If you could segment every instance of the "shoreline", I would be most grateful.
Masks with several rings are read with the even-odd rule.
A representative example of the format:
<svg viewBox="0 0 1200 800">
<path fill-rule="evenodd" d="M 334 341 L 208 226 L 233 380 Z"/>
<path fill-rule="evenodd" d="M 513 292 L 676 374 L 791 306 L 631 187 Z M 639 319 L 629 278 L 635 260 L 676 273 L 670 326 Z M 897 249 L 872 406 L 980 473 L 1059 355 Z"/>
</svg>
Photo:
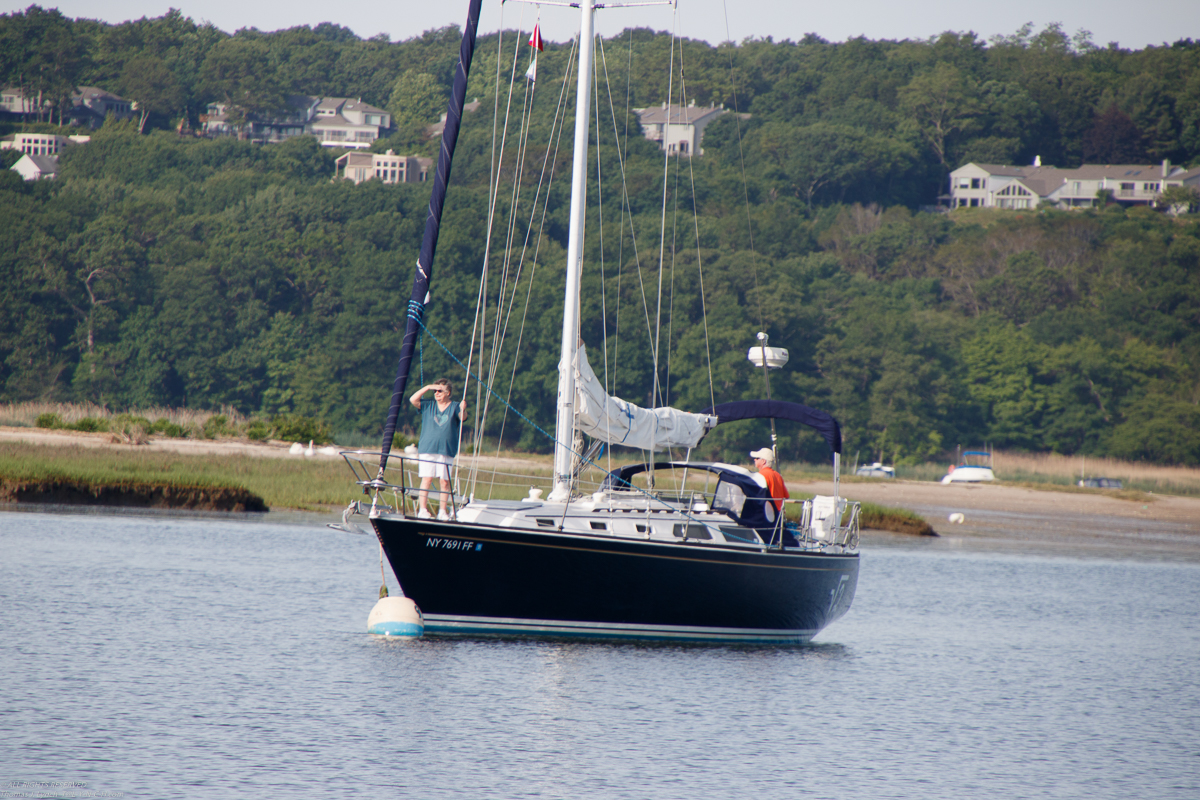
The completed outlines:
<svg viewBox="0 0 1200 800">
<path fill-rule="evenodd" d="M 1125 553 L 1143 552 L 1200 559 L 1200 498 L 1150 494 L 1145 500 L 1120 499 L 1100 492 L 1060 491 L 999 484 L 959 484 L 883 479 L 844 481 L 839 485 L 843 497 L 913 511 L 932 525 L 939 537 L 921 537 L 872 531 L 868 537 L 874 541 L 926 539 L 940 547 L 974 543 L 983 546 L 1004 542 L 1039 549 L 1054 546 L 1098 548 Z M 94 447 L 121 451 L 166 452 L 198 456 L 242 455 L 266 458 L 305 459 L 290 453 L 291 442 L 254 443 L 226 440 L 152 439 L 149 444 L 134 446 L 112 442 L 109 434 L 11 427 L 0 427 L 0 442 L 23 442 L 36 445 Z M 480 456 L 477 460 L 481 466 L 527 468 L 545 466 L 546 458 Z M 786 483 L 792 493 L 833 494 L 832 480 L 791 480 Z M 332 507 L 326 512 L 302 512 L 314 519 L 341 513 Z M 337 461 L 341 456 L 316 453 L 309 460 Z M 277 520 L 290 513 L 282 509 L 263 516 Z M 956 512 L 964 515 L 964 523 L 950 523 L 948 517 Z"/>
</svg>

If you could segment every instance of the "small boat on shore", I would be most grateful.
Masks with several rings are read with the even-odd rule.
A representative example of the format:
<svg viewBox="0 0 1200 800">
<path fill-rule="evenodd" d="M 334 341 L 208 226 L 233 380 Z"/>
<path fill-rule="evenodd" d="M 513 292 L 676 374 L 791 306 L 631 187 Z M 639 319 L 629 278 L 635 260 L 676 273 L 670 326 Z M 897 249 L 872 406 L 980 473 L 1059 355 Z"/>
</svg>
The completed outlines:
<svg viewBox="0 0 1200 800">
<path fill-rule="evenodd" d="M 962 483 L 976 483 L 994 481 L 995 477 L 992 467 L 992 454 L 988 451 L 964 451 L 959 464 L 950 466 L 948 474 L 941 479 L 941 484 Z"/>
<path fill-rule="evenodd" d="M 894 467 L 884 465 L 880 462 L 874 462 L 874 464 L 858 466 L 854 473 L 856 477 L 865 477 L 895 479 L 895 471 Z"/>
</svg>

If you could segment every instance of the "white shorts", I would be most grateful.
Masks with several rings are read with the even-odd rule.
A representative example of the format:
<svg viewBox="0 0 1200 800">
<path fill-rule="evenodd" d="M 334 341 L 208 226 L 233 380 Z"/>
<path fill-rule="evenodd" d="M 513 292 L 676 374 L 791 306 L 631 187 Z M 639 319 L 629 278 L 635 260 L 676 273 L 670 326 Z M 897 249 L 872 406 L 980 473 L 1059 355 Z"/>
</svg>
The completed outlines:
<svg viewBox="0 0 1200 800">
<path fill-rule="evenodd" d="M 453 457 L 434 454 L 418 454 L 418 478 L 438 478 L 444 480 L 450 480 L 450 471 L 453 461 Z"/>
</svg>

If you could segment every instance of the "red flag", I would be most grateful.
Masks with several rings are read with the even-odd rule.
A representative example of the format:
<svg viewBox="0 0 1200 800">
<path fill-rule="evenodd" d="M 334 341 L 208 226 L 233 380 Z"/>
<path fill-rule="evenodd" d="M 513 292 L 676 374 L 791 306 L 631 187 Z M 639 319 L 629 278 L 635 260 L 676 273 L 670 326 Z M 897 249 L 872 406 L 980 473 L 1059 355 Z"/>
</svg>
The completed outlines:
<svg viewBox="0 0 1200 800">
<path fill-rule="evenodd" d="M 543 51 L 543 44 L 540 32 L 540 26 L 536 24 L 528 44 L 532 47 L 536 48 L 537 51 Z"/>
</svg>

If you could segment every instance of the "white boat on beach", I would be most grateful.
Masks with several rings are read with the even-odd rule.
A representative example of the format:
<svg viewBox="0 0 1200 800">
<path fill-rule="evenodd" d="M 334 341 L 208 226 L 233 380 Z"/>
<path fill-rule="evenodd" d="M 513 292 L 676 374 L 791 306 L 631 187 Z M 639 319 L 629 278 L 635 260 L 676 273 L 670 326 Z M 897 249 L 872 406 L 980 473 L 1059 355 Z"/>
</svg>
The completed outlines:
<svg viewBox="0 0 1200 800">
<path fill-rule="evenodd" d="M 963 451 L 960 464 L 951 466 L 948 473 L 941 480 L 941 484 L 962 483 L 977 483 L 993 481 L 995 477 L 992 467 L 992 454 L 988 451 Z"/>
</svg>

